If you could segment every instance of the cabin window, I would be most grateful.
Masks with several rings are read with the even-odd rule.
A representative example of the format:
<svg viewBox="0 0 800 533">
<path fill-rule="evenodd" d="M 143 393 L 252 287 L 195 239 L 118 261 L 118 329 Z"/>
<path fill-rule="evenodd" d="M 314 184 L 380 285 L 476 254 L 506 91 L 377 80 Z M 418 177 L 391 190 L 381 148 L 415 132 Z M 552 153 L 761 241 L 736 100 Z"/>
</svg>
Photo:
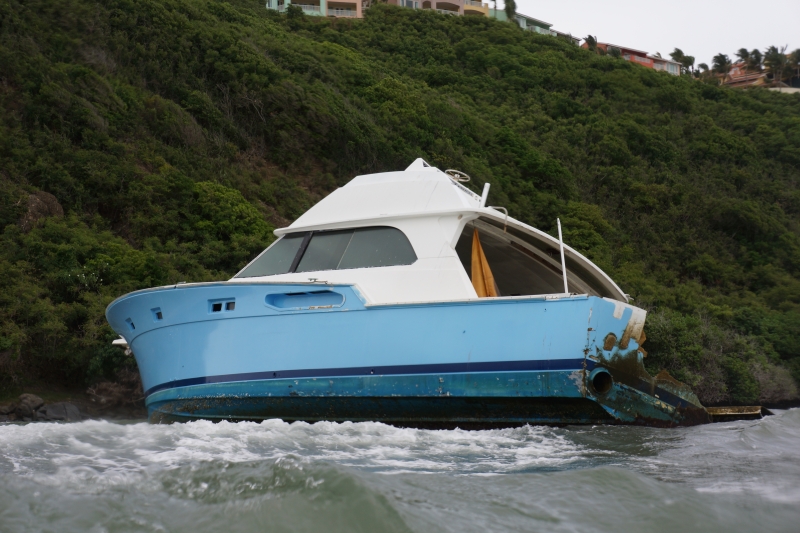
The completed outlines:
<svg viewBox="0 0 800 533">
<path fill-rule="evenodd" d="M 481 217 L 466 225 L 456 245 L 456 251 L 479 296 L 491 296 L 493 292 L 500 296 L 520 296 L 564 293 L 563 280 L 558 245 L 510 226 L 506 228 L 502 221 Z M 570 293 L 616 298 L 616 293 L 611 291 L 597 273 L 587 269 L 566 255 L 566 260 L 569 288 Z M 477 228 L 481 252 L 473 253 L 475 234 Z M 472 257 L 477 257 L 479 262 L 475 269 L 472 268 Z"/>
<path fill-rule="evenodd" d="M 405 265 L 413 264 L 417 258 L 413 248 L 407 238 L 400 230 L 390 227 L 368 227 L 342 230 L 311 232 L 285 235 L 239 274 L 237 278 L 274 275 L 295 272 L 308 272 Z M 285 241 L 284 245 L 278 246 Z"/>
<path fill-rule="evenodd" d="M 281 274 L 290 272 L 293 262 L 303 242 L 305 234 L 290 234 L 282 237 L 272 245 L 241 272 L 235 277 L 239 278 L 265 276 Z"/>
<path fill-rule="evenodd" d="M 404 265 L 412 264 L 417 258 L 406 236 L 399 229 L 388 227 L 370 227 L 347 230 L 314 233 L 297 267 L 296 272 L 306 272 L 328 270 L 337 270 Z"/>
<path fill-rule="evenodd" d="M 497 296 L 514 296 L 563 293 L 563 284 L 561 270 L 549 264 L 546 258 L 536 258 L 535 254 L 502 234 L 502 230 L 492 232 L 490 227 L 478 228 L 479 241 L 487 263 L 496 284 Z M 474 233 L 476 226 L 472 224 L 467 224 L 456 246 L 456 251 L 468 275 L 473 279 L 473 269 L 472 265 Z"/>
<path fill-rule="evenodd" d="M 344 231 L 335 231 L 320 233 L 313 235 L 304 254 L 297 268 L 296 272 L 303 272 L 329 270 L 336 270 L 353 236 L 353 230 L 346 230 Z"/>
</svg>

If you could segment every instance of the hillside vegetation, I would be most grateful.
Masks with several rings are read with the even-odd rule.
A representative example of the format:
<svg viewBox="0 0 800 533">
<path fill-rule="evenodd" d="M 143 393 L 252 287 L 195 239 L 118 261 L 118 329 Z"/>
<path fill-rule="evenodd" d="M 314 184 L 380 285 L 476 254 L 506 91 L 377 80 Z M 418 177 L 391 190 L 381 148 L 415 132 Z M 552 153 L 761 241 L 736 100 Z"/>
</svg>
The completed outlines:
<svg viewBox="0 0 800 533">
<path fill-rule="evenodd" d="M 491 204 L 506 206 L 512 216 L 550 232 L 561 216 L 567 242 L 599 264 L 650 314 L 646 328 L 649 369 L 664 368 L 693 387 L 705 403 L 779 402 L 796 398 L 800 370 L 800 95 L 730 90 L 649 70 L 616 58 L 598 56 L 557 38 L 524 32 L 513 25 L 477 17 L 451 17 L 388 6 L 371 7 L 364 20 L 315 18 L 266 11 L 261 1 L 151 0 L 11 0 L 0 3 L 0 364 L 0 383 L 10 392 L 33 382 L 85 386 L 113 376 L 133 361 L 109 345 L 114 336 L 103 315 L 107 303 L 128 291 L 155 285 L 227 278 L 273 240 L 272 229 L 287 224 L 325 195 L 359 173 L 402 169 L 420 155 L 441 168 L 459 168 L 472 176 L 474 190 L 491 181 Z"/>
</svg>

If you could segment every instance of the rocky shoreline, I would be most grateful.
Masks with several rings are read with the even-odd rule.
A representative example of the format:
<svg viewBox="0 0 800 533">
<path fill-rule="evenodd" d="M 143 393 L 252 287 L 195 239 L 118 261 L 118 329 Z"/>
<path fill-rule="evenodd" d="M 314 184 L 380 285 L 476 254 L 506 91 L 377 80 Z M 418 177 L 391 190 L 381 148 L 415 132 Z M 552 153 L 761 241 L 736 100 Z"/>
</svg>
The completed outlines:
<svg viewBox="0 0 800 533">
<path fill-rule="evenodd" d="M 59 393 L 48 389 L 36 390 L 37 394 L 29 392 L 21 394 L 16 400 L 0 401 L 0 423 L 19 422 L 71 422 L 92 419 L 123 419 L 127 420 L 146 419 L 147 415 L 138 375 L 126 376 L 116 382 L 102 382 L 84 391 L 66 391 Z M 50 400 L 43 399 L 39 394 Z"/>
<path fill-rule="evenodd" d="M 68 422 L 79 421 L 84 418 L 78 406 L 70 402 L 58 402 L 46 404 L 42 398 L 33 394 L 26 393 L 19 396 L 16 402 L 0 405 L 0 422 L 7 422 L 20 421 L 24 422 L 43 421 L 63 421 Z"/>
</svg>

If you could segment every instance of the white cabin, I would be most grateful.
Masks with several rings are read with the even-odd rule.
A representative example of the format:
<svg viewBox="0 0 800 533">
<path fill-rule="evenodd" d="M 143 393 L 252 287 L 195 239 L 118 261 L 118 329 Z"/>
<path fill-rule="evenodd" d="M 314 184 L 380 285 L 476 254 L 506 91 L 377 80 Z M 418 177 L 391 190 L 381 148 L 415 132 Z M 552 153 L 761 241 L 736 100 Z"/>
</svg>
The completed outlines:
<svg viewBox="0 0 800 533">
<path fill-rule="evenodd" d="M 319 202 L 289 226 L 275 231 L 280 238 L 236 275 L 230 282 L 323 282 L 355 285 L 369 304 L 428 302 L 478 299 L 478 295 L 471 279 L 471 252 L 474 230 L 478 230 L 480 244 L 493 274 L 499 298 L 539 295 L 564 295 L 559 241 L 547 234 L 509 217 L 498 209 L 484 206 L 485 199 L 466 188 L 453 176 L 416 159 L 406 170 L 358 176 Z M 627 297 L 610 278 L 589 260 L 564 244 L 569 293 L 602 296 L 627 303 Z"/>
</svg>

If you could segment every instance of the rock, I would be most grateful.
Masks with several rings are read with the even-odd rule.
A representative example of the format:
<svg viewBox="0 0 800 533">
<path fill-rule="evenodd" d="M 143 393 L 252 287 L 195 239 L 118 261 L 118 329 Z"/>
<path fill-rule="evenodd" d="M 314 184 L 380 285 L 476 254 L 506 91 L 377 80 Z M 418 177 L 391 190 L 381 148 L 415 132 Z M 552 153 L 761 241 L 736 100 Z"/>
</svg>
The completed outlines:
<svg viewBox="0 0 800 533">
<path fill-rule="evenodd" d="M 81 420 L 81 416 L 78 407 L 71 403 L 67 402 L 59 402 L 52 404 L 46 405 L 40 408 L 36 413 L 37 419 L 44 421 L 68 421 L 68 422 Z"/>
<path fill-rule="evenodd" d="M 12 403 L 8 404 L 0 405 L 0 415 L 7 415 L 13 413 L 15 409 L 16 405 Z"/>
<path fill-rule="evenodd" d="M 19 224 L 23 232 L 27 232 L 37 225 L 38 221 L 47 217 L 54 217 L 61 218 L 65 215 L 63 209 L 54 195 L 43 191 L 38 191 L 33 194 L 29 195 L 27 212 L 19 222 Z"/>
<path fill-rule="evenodd" d="M 33 394 L 26 393 L 19 396 L 18 400 L 19 404 L 26 404 L 30 406 L 34 411 L 43 405 L 44 405 L 44 401 L 39 397 Z"/>
<path fill-rule="evenodd" d="M 36 410 L 40 408 L 45 402 L 38 396 L 31 394 L 21 394 L 15 410 L 17 418 L 25 419 L 26 418 L 35 418 Z"/>
</svg>

